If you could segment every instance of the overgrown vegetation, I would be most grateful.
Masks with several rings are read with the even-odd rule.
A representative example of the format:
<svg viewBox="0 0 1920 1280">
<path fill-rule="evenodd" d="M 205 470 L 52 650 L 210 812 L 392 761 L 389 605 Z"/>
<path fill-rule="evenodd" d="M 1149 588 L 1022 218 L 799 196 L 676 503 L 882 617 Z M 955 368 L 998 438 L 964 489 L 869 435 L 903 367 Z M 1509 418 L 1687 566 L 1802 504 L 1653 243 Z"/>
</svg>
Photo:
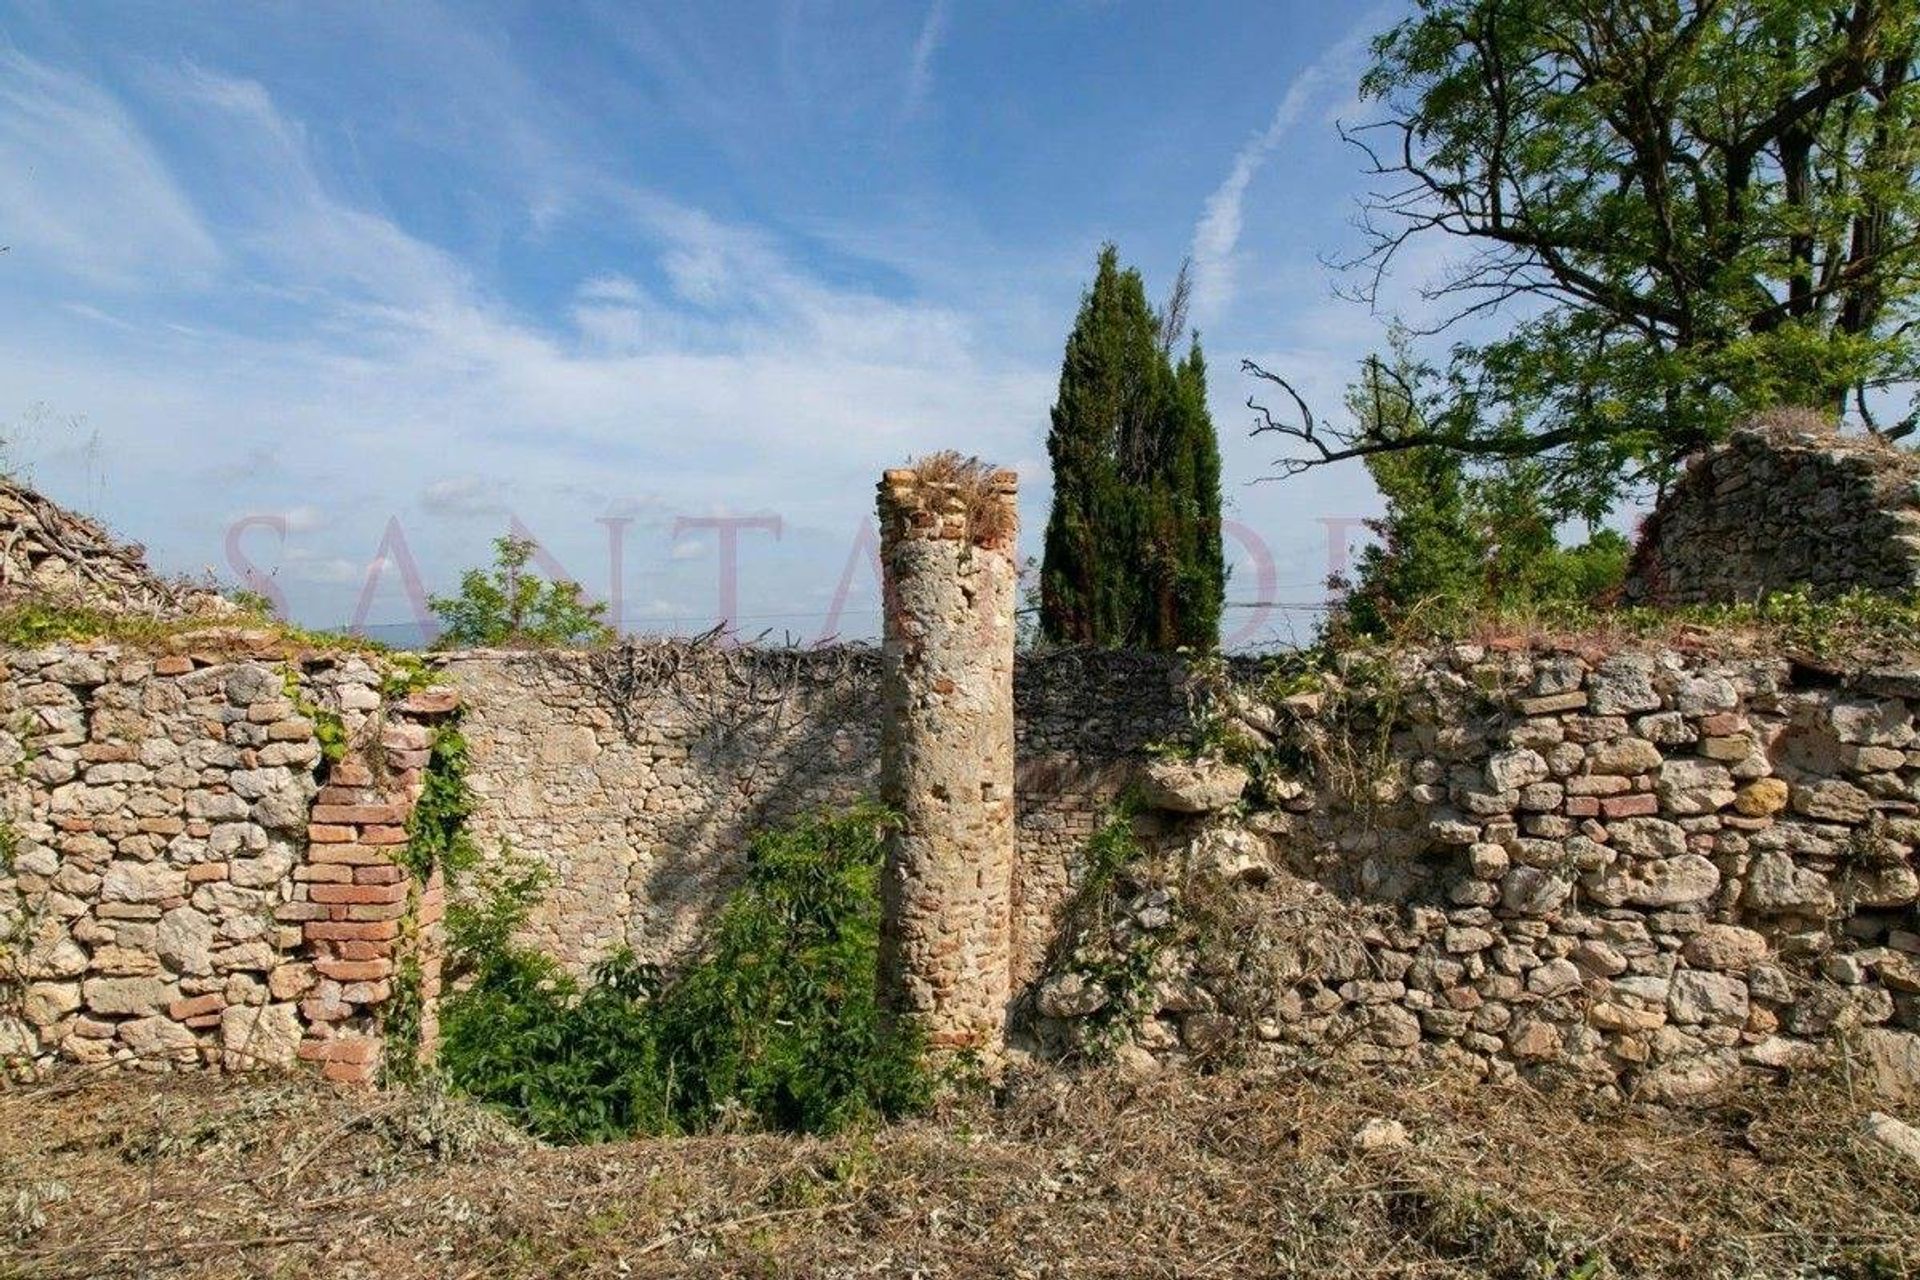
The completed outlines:
<svg viewBox="0 0 1920 1280">
<path fill-rule="evenodd" d="M 1351 580 L 1336 578 L 1330 585 L 1342 594 L 1330 631 L 1334 640 L 1391 635 L 1423 611 L 1470 612 L 1530 605 L 1588 605 L 1616 592 L 1624 580 L 1630 547 L 1617 530 L 1590 527 L 1586 543 L 1570 547 L 1559 544 L 1543 466 L 1531 461 L 1472 467 L 1456 452 L 1428 447 L 1370 454 L 1364 462 L 1386 504 L 1385 514 L 1366 523 L 1375 540 L 1360 552 Z M 1348 396 L 1349 409 L 1362 423 L 1423 422 L 1424 387 L 1435 374 L 1413 360 L 1403 332 L 1395 331 L 1389 358 L 1370 358 Z"/>
<path fill-rule="evenodd" d="M 179 618 L 164 618 L 71 605 L 48 599 L 21 599 L 0 606 L 0 647 L 33 648 L 65 642 L 107 641 L 138 647 L 157 647 L 182 637 L 204 637 L 208 648 L 219 648 L 223 629 L 237 628 L 270 632 L 287 646 L 314 650 L 373 653 L 387 651 L 381 643 L 347 633 L 311 631 L 265 615 L 244 611 L 229 617 L 198 616 Z"/>
<path fill-rule="evenodd" d="M 890 1270 L 933 1278 L 1039 1275 L 1058 1280 L 1160 1275 L 1206 1280 L 1267 1276 L 1450 1280 L 1813 1278 L 1884 1280 L 1920 1270 L 1920 1173 L 1857 1134 L 1867 1102 L 1836 1074 L 1806 1073 L 1745 1091 L 1728 1106 L 1684 1113 L 1490 1082 L 1462 1071 L 1331 1064 L 1279 1071 L 1016 1077 L 997 1105 L 962 1106 L 941 1124 L 907 1124 L 819 1139 L 755 1133 L 556 1149 L 530 1148 L 474 1107 L 429 1091 L 371 1097 L 299 1076 L 271 1082 L 198 1073 L 75 1072 L 44 1090 L 0 1091 L 0 1206 L 16 1206 L 3 1269 L 21 1279 L 363 1274 L 400 1280 L 859 1275 Z M 1405 1126 L 1406 1146 L 1356 1151 L 1354 1134 L 1375 1119 Z"/>
<path fill-rule="evenodd" d="M 605 606 L 586 599 L 578 582 L 547 581 L 529 568 L 538 546 L 533 540 L 507 535 L 494 540 L 495 559 L 491 569 L 469 569 L 462 576 L 458 595 L 430 597 L 428 605 L 444 626 L 438 647 L 496 647 L 539 648 L 594 644 L 610 638 L 611 632 L 604 622 Z"/>
<path fill-rule="evenodd" d="M 478 901 L 461 907 L 449 920 L 452 980 L 462 987 L 443 1002 L 439 1067 L 454 1088 L 506 1111 L 544 1138 L 568 1142 L 744 1126 L 822 1132 L 915 1110 L 931 1095 L 916 1038 L 881 1015 L 877 992 L 878 875 L 889 814 L 861 806 L 843 815 L 817 817 L 757 834 L 749 846 L 745 881 L 727 901 L 703 950 L 684 970 L 667 978 L 623 951 L 605 960 L 582 983 L 548 957 L 511 940 L 542 891 L 543 877 L 510 863 Z"/>
</svg>

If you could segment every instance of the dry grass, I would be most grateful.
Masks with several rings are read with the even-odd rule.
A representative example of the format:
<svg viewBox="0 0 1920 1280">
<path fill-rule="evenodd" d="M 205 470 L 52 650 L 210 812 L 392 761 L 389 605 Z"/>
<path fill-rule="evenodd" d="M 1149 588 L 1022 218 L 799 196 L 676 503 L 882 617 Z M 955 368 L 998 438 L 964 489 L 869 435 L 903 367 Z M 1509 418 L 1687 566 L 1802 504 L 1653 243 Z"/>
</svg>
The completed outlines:
<svg viewBox="0 0 1920 1280">
<path fill-rule="evenodd" d="M 1001 469 L 981 459 L 948 450 L 929 455 L 909 464 L 924 487 L 948 490 L 964 507 L 969 540 L 983 546 L 997 546 L 1010 541 L 1015 531 L 1016 508 L 998 492 L 995 481 Z"/>
<path fill-rule="evenodd" d="M 1569 1101 L 1444 1073 L 1390 1078 L 1350 1071 L 1271 1076 L 1033 1079 L 993 1108 L 979 1102 L 920 1123 L 822 1141 L 749 1134 L 553 1150 L 518 1142 L 485 1116 L 428 1095 L 352 1095 L 305 1080 L 236 1083 L 204 1078 L 77 1077 L 0 1097 L 0 1272 L 12 1277 L 292 1276 L 483 1277 L 714 1275 L 867 1276 L 1891 1276 L 1920 1274 L 1920 1176 L 1855 1137 L 1861 1110 L 1838 1081 L 1810 1078 L 1751 1094 L 1736 1108 L 1684 1116 Z M 1375 1115 L 1403 1121 L 1412 1144 L 1364 1155 L 1351 1148 L 1354 1130 Z"/>
</svg>

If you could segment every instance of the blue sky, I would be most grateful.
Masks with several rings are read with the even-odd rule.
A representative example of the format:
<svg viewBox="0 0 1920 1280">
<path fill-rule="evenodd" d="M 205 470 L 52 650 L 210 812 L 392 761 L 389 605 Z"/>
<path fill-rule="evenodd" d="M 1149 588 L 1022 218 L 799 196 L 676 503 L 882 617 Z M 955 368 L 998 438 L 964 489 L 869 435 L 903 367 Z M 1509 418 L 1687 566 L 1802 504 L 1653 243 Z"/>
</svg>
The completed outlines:
<svg viewBox="0 0 1920 1280">
<path fill-rule="evenodd" d="M 1101 241 L 1114 240 L 1159 293 L 1191 253 L 1238 562 L 1231 597 L 1260 597 L 1263 554 L 1278 596 L 1313 601 L 1329 562 L 1326 521 L 1368 515 L 1376 504 L 1358 467 L 1270 483 L 1272 443 L 1248 438 L 1242 356 L 1285 370 L 1330 406 L 1385 321 L 1335 297 L 1322 258 L 1350 248 L 1360 166 L 1332 122 L 1364 118 L 1354 92 L 1368 37 L 1398 16 L 1398 4 L 943 0 L 879 3 L 200 4 L 0 2 L 0 415 L 15 464 L 52 495 L 100 514 L 170 571 L 258 569 L 304 623 L 405 622 L 404 560 L 442 591 L 516 518 L 597 597 L 610 595 L 616 538 L 623 622 L 632 629 L 691 630 L 721 610 L 720 520 L 741 519 L 735 611 L 742 631 L 872 634 L 878 598 L 864 542 L 878 471 L 926 450 L 955 446 L 1020 468 L 1025 549 L 1036 554 L 1047 508 L 1044 438 L 1062 342 Z M 1419 320 L 1417 260 L 1391 295 Z M 1258 639 L 1284 638 L 1301 616 L 1264 618 Z"/>
</svg>

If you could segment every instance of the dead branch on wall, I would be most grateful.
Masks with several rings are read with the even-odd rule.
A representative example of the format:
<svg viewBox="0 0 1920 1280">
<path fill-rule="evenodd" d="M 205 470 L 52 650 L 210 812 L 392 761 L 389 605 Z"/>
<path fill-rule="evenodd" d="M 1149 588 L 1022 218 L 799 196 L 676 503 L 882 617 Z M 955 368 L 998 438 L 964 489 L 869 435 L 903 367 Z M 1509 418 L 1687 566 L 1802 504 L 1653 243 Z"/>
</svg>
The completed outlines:
<svg viewBox="0 0 1920 1280">
<path fill-rule="evenodd" d="M 529 652 L 526 662 L 512 665 L 541 684 L 584 689 L 609 714 L 628 743 L 638 743 L 646 733 L 650 705 L 663 698 L 707 745 L 719 752 L 732 753 L 747 743 L 774 740 L 796 724 L 802 704 L 833 696 L 855 699 L 847 715 L 858 714 L 860 702 L 878 698 L 878 650 L 875 646 L 849 643 L 812 645 L 793 642 L 769 645 L 765 633 L 744 646 L 731 639 L 721 626 L 692 637 L 630 637 L 597 650 Z"/>
</svg>

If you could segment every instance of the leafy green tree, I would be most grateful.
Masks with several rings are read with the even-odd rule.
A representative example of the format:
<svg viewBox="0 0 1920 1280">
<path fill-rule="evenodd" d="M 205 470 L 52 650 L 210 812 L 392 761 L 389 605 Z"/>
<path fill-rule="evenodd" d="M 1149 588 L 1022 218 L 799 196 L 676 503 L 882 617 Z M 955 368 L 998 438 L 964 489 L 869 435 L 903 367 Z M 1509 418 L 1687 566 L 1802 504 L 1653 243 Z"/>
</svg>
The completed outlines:
<svg viewBox="0 0 1920 1280">
<path fill-rule="evenodd" d="M 1444 323 L 1508 313 L 1522 318 L 1500 337 L 1457 345 L 1439 410 L 1412 424 L 1320 423 L 1301 403 L 1259 425 L 1294 442 L 1286 471 L 1429 446 L 1472 459 L 1539 458 L 1552 511 L 1596 516 L 1635 478 L 1659 475 L 1745 414 L 1780 405 L 1811 405 L 1837 416 L 1847 402 L 1866 425 L 1896 439 L 1920 429 L 1920 410 L 1885 423 L 1879 417 L 1920 379 L 1913 329 L 1920 284 L 1920 100 L 1914 81 L 1920 10 L 1911 0 L 1417 0 L 1416 11 L 1379 38 L 1361 89 L 1385 118 L 1348 134 L 1368 158 L 1382 190 L 1362 210 L 1371 241 L 1353 266 L 1367 299 L 1407 246 L 1453 242 L 1461 253 L 1427 295 L 1453 305 Z M 1247 371 L 1284 386 L 1284 379 L 1249 363 Z"/>
<path fill-rule="evenodd" d="M 1332 584 L 1344 593 L 1333 623 L 1336 634 L 1385 635 L 1424 621 L 1438 625 L 1478 612 L 1520 605 L 1591 601 L 1621 584 L 1628 554 L 1627 541 L 1612 529 L 1593 530 L 1587 543 L 1571 548 L 1558 544 L 1554 520 L 1540 499 L 1544 469 L 1534 461 L 1506 461 L 1471 469 L 1459 454 L 1428 445 L 1368 454 L 1364 462 L 1386 503 L 1385 515 L 1367 523 L 1375 538 L 1357 557 L 1353 578 Z M 1371 357 L 1347 396 L 1348 407 L 1355 420 L 1388 431 L 1421 430 L 1421 389 L 1436 375 L 1412 358 L 1405 333 L 1395 330 L 1390 358 Z"/>
<path fill-rule="evenodd" d="M 429 606 L 445 627 L 438 641 L 440 647 L 548 647 L 600 643 L 612 634 L 602 620 L 606 606 L 585 600 L 578 583 L 545 580 L 528 568 L 536 548 L 534 541 L 509 535 L 494 540 L 495 562 L 490 570 L 470 569 L 463 574 L 458 596 L 429 598 Z"/>
<path fill-rule="evenodd" d="M 1139 271 L 1120 267 L 1115 247 L 1107 245 L 1067 341 L 1048 443 L 1055 485 L 1041 568 L 1041 632 L 1050 643 L 1210 649 L 1216 644 L 1226 574 L 1220 540 L 1219 454 L 1206 399 L 1205 364 L 1196 338 L 1178 365 L 1169 354 L 1184 324 L 1184 287 L 1179 284 L 1163 314 L 1151 309 Z"/>
</svg>

